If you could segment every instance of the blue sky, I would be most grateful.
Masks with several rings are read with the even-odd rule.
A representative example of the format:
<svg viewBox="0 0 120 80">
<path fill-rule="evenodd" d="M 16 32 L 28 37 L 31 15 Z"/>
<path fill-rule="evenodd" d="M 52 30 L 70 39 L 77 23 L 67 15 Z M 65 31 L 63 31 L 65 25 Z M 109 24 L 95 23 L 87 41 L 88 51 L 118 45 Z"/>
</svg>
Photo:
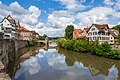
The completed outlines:
<svg viewBox="0 0 120 80">
<path fill-rule="evenodd" d="M 64 36 L 64 30 L 66 27 L 66 26 L 71 24 L 74 25 L 75 28 L 79 28 L 82 29 L 85 27 L 89 27 L 92 23 L 103 24 L 109 24 L 110 27 L 120 24 L 120 0 L 0 0 L 0 20 L 2 20 L 5 16 L 10 15 L 17 21 L 19 20 L 21 25 L 29 29 L 30 30 L 35 30 L 42 35 L 45 34 L 46 34 L 49 36 Z"/>
</svg>

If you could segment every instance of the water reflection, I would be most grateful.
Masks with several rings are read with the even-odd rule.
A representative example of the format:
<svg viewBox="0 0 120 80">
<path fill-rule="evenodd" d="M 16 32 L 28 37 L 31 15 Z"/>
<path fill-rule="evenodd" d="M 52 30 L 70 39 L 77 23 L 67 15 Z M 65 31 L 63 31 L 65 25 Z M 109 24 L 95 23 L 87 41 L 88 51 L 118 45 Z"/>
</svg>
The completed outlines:
<svg viewBox="0 0 120 80">
<path fill-rule="evenodd" d="M 102 71 L 98 70 L 90 64 L 89 65 L 87 68 L 85 65 L 85 63 L 81 62 L 83 60 L 79 61 L 78 61 L 76 56 L 75 55 L 74 53 L 74 59 L 72 55 L 70 56 L 65 56 L 65 54 L 59 54 L 57 50 L 55 49 L 48 49 L 48 51 L 46 51 L 42 49 L 40 49 L 38 54 L 35 54 L 37 55 L 31 57 L 27 60 L 21 63 L 20 64 L 20 69 L 17 71 L 13 80 L 117 80 L 118 76 L 118 70 L 116 66 L 114 65 L 108 68 L 107 69 L 108 74 L 107 75 L 103 74 L 97 74 Z M 95 73 L 98 75 L 93 75 Z"/>
</svg>

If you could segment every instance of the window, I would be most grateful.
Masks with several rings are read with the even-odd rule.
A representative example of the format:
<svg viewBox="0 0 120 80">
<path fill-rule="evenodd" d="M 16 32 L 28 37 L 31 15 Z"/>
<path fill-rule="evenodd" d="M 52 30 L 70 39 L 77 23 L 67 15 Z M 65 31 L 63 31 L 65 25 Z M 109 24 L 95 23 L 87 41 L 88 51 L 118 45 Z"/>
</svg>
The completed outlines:
<svg viewBox="0 0 120 80">
<path fill-rule="evenodd" d="M 92 31 L 96 29 L 94 28 L 91 29 Z"/>
<path fill-rule="evenodd" d="M 92 37 L 89 37 L 89 40 L 92 40 Z"/>
<path fill-rule="evenodd" d="M 105 37 L 102 37 L 102 40 L 105 40 Z"/>
<path fill-rule="evenodd" d="M 97 35 L 97 32 L 95 32 L 95 35 Z"/>
<path fill-rule="evenodd" d="M 112 39 L 111 42 L 114 42 Z"/>
<path fill-rule="evenodd" d="M 88 35 L 92 35 L 91 31 L 90 33 L 89 31 Z"/>
<path fill-rule="evenodd" d="M 106 37 L 106 40 L 109 40 L 109 37 Z"/>
<path fill-rule="evenodd" d="M 102 33 L 102 35 L 105 35 L 105 33 Z"/>
</svg>

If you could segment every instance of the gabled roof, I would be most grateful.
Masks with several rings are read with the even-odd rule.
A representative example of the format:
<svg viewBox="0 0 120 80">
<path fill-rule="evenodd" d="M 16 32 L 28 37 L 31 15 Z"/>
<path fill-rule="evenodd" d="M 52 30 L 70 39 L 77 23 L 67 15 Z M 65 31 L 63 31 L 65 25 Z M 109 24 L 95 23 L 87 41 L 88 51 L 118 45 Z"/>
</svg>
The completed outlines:
<svg viewBox="0 0 120 80">
<path fill-rule="evenodd" d="M 103 29 L 108 28 L 109 30 L 108 24 L 92 24 L 90 28 L 94 25 L 100 32 L 105 32 L 105 30 Z M 88 32 L 90 30 L 89 28 Z"/>
<path fill-rule="evenodd" d="M 89 28 L 85 28 L 82 30 L 88 32 L 89 30 Z"/>
<path fill-rule="evenodd" d="M 74 28 L 73 33 L 78 33 L 78 34 L 82 33 L 82 30 L 80 29 L 75 29 Z"/>
<path fill-rule="evenodd" d="M 15 23 L 15 20 L 9 15 L 5 18 L 11 23 Z"/>
</svg>

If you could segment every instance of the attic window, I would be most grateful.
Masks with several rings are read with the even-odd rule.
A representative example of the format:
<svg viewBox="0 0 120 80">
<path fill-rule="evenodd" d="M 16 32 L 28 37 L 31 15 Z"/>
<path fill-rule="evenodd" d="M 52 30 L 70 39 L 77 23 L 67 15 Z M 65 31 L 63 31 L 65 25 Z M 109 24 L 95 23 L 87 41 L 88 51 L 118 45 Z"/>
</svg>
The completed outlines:
<svg viewBox="0 0 120 80">
<path fill-rule="evenodd" d="M 95 30 L 95 28 L 92 28 L 92 30 Z"/>
</svg>

